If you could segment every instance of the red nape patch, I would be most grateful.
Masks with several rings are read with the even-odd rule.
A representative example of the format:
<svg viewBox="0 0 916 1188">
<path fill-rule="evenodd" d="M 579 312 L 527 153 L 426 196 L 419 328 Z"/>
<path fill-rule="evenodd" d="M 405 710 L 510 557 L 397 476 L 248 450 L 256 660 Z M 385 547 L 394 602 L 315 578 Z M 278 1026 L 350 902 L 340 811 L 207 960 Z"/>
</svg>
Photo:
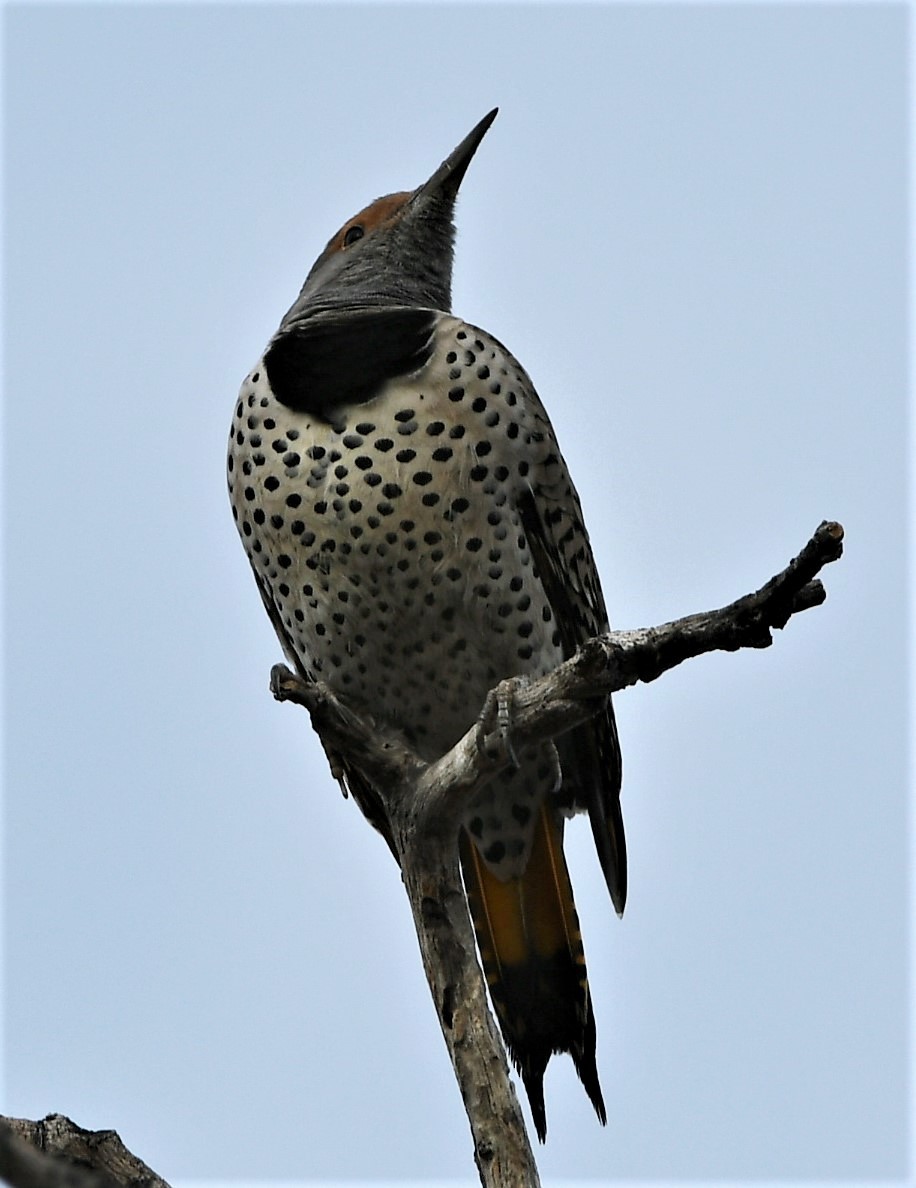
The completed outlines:
<svg viewBox="0 0 916 1188">
<path fill-rule="evenodd" d="M 379 226 L 397 217 L 404 208 L 412 196 L 412 192 L 400 192 L 376 199 L 346 223 L 328 244 L 328 250 L 333 251 L 345 250 L 345 240 L 348 232 L 355 227 L 360 227 L 364 234 L 368 234 Z"/>
</svg>

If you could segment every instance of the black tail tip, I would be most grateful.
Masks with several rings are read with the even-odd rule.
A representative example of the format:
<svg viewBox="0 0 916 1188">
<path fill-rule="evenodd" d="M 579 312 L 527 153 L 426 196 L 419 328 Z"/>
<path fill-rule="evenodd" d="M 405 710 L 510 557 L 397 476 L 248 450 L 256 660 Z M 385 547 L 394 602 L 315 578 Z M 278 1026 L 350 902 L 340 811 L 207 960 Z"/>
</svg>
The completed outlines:
<svg viewBox="0 0 916 1188">
<path fill-rule="evenodd" d="M 573 1057 L 576 1070 L 602 1126 L 606 1126 L 607 1122 L 606 1109 L 598 1077 L 594 1048 L 589 1052 L 577 1056 L 574 1052 Z"/>
<path fill-rule="evenodd" d="M 541 1144 L 546 1143 L 547 1125 L 543 1086 L 543 1070 L 539 1073 L 523 1074 L 523 1079 L 537 1136 Z M 577 1061 L 573 1058 L 581 1081 L 601 1125 L 606 1127 L 607 1115 L 594 1058 L 590 1062 L 586 1060 Z"/>
<path fill-rule="evenodd" d="M 531 1071 L 522 1075 L 537 1136 L 541 1144 L 546 1143 L 547 1127 L 546 1112 L 543 1087 L 543 1079 L 544 1069 L 539 1072 Z"/>
</svg>

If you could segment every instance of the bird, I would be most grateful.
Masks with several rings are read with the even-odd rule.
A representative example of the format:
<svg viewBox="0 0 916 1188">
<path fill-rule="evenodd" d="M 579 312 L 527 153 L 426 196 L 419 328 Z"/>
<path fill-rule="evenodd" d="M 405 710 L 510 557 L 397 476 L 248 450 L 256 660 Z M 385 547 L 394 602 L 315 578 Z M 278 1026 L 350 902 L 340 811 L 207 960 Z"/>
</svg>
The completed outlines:
<svg viewBox="0 0 916 1188">
<path fill-rule="evenodd" d="M 469 165 L 498 112 L 488 113 L 419 188 L 378 198 L 341 226 L 317 258 L 294 302 L 239 390 L 230 432 L 227 471 L 231 509 L 261 597 L 287 658 L 304 679 L 322 682 L 369 721 L 400 738 L 427 762 L 437 760 L 473 726 L 491 690 L 509 678 L 531 679 L 552 670 L 586 640 L 610 629 L 599 577 L 578 497 L 549 418 L 525 369 L 496 337 L 451 313 L 456 197 Z M 627 892 L 626 846 L 620 805 L 621 755 L 611 698 L 603 698 L 591 719 L 555 741 L 518 749 L 511 764 L 469 803 L 457 841 L 467 898 L 490 995 L 509 1055 L 525 1086 L 538 1138 L 547 1139 L 543 1076 L 552 1054 L 568 1052 L 600 1122 L 607 1123 L 596 1060 L 596 1028 L 579 924 L 563 847 L 565 820 L 586 811 L 612 904 L 622 916 Z M 387 833 L 379 795 L 343 756 L 328 756 L 371 823 Z"/>
</svg>

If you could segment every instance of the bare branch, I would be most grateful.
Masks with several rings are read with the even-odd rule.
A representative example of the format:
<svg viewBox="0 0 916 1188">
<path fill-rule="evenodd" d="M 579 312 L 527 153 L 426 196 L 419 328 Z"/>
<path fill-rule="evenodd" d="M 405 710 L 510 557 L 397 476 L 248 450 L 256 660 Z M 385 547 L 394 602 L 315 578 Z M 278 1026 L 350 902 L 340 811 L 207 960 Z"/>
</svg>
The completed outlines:
<svg viewBox="0 0 916 1188">
<path fill-rule="evenodd" d="M 307 708 L 327 753 L 341 756 L 376 789 L 390 826 L 390 836 L 411 905 L 427 977 L 474 1136 L 475 1156 L 483 1188 L 537 1188 L 538 1175 L 501 1043 L 487 1005 L 457 859 L 457 830 L 469 803 L 494 775 L 513 762 L 512 748 L 558 736 L 594 715 L 608 695 L 640 681 L 649 682 L 687 659 L 711 651 L 769 647 L 773 628 L 782 628 L 794 614 L 822 603 L 827 595 L 816 574 L 842 554 L 843 528 L 837 523 L 823 522 L 796 558 L 760 589 L 718 610 L 691 615 L 654 628 L 609 633 L 592 640 L 551 673 L 535 680 L 509 680 L 492 692 L 476 725 L 441 759 L 427 765 L 398 737 L 383 732 L 343 703 L 325 685 L 310 683 L 279 664 L 271 672 L 271 689 L 278 700 L 290 700 Z M 511 744 L 494 728 L 499 701 L 511 703 Z"/>
<path fill-rule="evenodd" d="M 434 763 L 425 763 L 397 736 L 385 734 L 321 684 L 312 683 L 279 664 L 270 672 L 273 696 L 306 707 L 330 759 L 343 758 L 347 779 L 354 770 L 375 790 L 391 846 L 399 862 L 413 915 L 426 973 L 473 1134 L 477 1167 L 484 1188 L 538 1188 L 538 1175 L 500 1037 L 489 1011 L 458 863 L 456 835 L 467 805 L 495 774 L 513 762 L 512 748 L 561 735 L 595 713 L 607 695 L 640 681 L 649 682 L 685 660 L 710 651 L 769 647 L 773 628 L 783 628 L 793 615 L 824 602 L 826 595 L 817 573 L 842 555 L 843 530 L 839 524 L 824 522 L 795 559 L 760 589 L 718 610 L 691 615 L 658 627 L 609 633 L 591 640 L 568 661 L 538 680 L 509 680 L 491 693 L 478 721 L 448 753 Z M 167 1184 L 127 1150 L 114 1131 L 87 1132 L 59 1114 L 37 1122 L 0 1118 L 0 1176 L 15 1188 L 166 1188 Z M 495 708 L 511 703 L 511 744 L 498 729 Z"/>
<path fill-rule="evenodd" d="M 0 1117 L 0 1177 L 14 1188 L 149 1188 L 169 1188 L 168 1184 L 128 1150 L 114 1130 L 92 1131 L 83 1129 L 62 1114 L 52 1114 L 39 1121 Z"/>
</svg>

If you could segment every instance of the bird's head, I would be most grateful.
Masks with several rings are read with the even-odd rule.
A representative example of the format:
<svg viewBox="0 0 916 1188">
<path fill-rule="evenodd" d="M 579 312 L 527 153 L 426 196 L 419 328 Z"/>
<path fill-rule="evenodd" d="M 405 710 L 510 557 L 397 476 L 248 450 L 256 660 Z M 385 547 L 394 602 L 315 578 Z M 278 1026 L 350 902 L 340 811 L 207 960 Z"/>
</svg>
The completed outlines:
<svg viewBox="0 0 916 1188">
<path fill-rule="evenodd" d="M 444 310 L 450 309 L 454 235 L 454 206 L 457 192 L 471 159 L 498 111 L 490 111 L 452 152 L 426 182 L 414 190 L 380 197 L 345 223 L 331 239 L 311 269 L 296 301 L 283 320 L 284 327 L 323 309 L 357 305 L 409 305 Z"/>
</svg>

